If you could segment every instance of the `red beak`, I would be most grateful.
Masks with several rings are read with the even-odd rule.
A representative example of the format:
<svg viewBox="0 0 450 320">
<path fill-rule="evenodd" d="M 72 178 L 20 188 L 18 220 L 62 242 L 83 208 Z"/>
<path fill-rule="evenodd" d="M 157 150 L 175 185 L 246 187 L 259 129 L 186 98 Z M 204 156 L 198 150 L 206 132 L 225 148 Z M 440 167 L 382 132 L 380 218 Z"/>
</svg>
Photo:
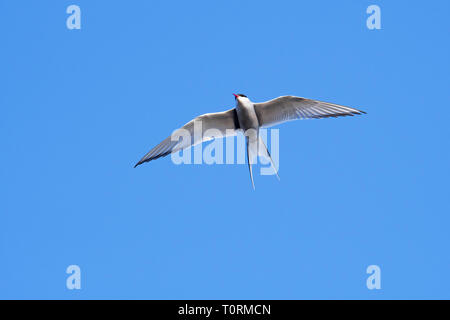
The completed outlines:
<svg viewBox="0 0 450 320">
<path fill-rule="evenodd" d="M 233 93 L 233 94 L 235 97 L 236 98 L 240 97 L 238 95 Z"/>
</svg>

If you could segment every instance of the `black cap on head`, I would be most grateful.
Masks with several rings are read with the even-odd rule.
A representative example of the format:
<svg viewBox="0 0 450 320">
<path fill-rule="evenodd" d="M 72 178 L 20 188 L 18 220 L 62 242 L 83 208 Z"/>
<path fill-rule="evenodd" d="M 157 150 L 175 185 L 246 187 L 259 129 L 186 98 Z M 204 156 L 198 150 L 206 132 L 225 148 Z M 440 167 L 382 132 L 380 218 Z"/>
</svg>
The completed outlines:
<svg viewBox="0 0 450 320">
<path fill-rule="evenodd" d="M 248 97 L 246 95 L 242 94 L 234 94 L 234 93 L 233 94 L 235 97 L 236 100 L 238 97 Z"/>
</svg>

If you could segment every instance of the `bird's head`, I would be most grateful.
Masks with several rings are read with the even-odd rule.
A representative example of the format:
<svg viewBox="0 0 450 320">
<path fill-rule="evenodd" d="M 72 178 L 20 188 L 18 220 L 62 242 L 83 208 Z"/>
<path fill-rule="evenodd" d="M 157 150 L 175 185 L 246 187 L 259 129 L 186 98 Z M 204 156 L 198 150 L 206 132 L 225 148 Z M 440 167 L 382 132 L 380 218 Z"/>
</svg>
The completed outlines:
<svg viewBox="0 0 450 320">
<path fill-rule="evenodd" d="M 243 98 L 247 98 L 248 99 L 246 95 L 242 94 L 237 94 L 233 93 L 234 97 L 235 95 L 235 100 L 237 100 L 242 97 Z"/>
</svg>

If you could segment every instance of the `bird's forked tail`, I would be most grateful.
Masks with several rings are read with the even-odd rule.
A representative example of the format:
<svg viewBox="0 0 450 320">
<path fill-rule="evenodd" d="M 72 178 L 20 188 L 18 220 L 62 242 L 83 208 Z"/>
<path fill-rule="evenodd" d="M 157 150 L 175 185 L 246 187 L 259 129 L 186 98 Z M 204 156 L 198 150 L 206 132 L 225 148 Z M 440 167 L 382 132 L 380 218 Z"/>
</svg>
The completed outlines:
<svg viewBox="0 0 450 320">
<path fill-rule="evenodd" d="M 259 156 L 264 158 L 270 161 L 271 166 L 277 177 L 280 181 L 277 168 L 274 163 L 268 150 L 262 138 L 258 134 L 257 138 L 246 137 L 247 149 L 247 158 L 249 169 L 250 176 L 253 188 L 255 189 L 252 170 L 252 166 L 256 161 Z"/>
</svg>

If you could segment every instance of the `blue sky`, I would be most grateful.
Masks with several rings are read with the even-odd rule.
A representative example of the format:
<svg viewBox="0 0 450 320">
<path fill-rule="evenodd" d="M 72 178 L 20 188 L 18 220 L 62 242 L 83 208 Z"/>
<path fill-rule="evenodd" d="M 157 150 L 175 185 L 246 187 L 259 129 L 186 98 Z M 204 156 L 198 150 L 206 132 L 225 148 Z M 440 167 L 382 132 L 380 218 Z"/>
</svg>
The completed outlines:
<svg viewBox="0 0 450 320">
<path fill-rule="evenodd" d="M 448 1 L 133 1 L 4 1 L 0 2 L 0 86 L 0 146 L 2 153 L 0 164 L 0 298 L 79 299 L 348 299 L 450 298 L 449 281 L 450 206 L 448 201 L 449 159 L 449 46 Z M 174 165 L 167 157 L 133 169 L 135 162 L 176 128 L 200 114 L 225 110 L 234 106 L 233 92 L 243 92 L 256 102 L 288 94 L 334 102 L 367 110 L 367 116 L 291 122 L 280 126 L 280 183 L 274 177 L 255 175 L 256 192 L 252 190 L 246 165 Z M 67 290 L 65 269 L 72 264 L 81 266 L 82 290 Z M 81 6 L 81 30 L 66 29 L 66 7 L 72 4 Z M 368 30 L 366 8 L 373 3 L 381 7 L 382 30 Z M 381 290 L 366 289 L 366 268 L 373 264 L 381 267 Z"/>
</svg>

